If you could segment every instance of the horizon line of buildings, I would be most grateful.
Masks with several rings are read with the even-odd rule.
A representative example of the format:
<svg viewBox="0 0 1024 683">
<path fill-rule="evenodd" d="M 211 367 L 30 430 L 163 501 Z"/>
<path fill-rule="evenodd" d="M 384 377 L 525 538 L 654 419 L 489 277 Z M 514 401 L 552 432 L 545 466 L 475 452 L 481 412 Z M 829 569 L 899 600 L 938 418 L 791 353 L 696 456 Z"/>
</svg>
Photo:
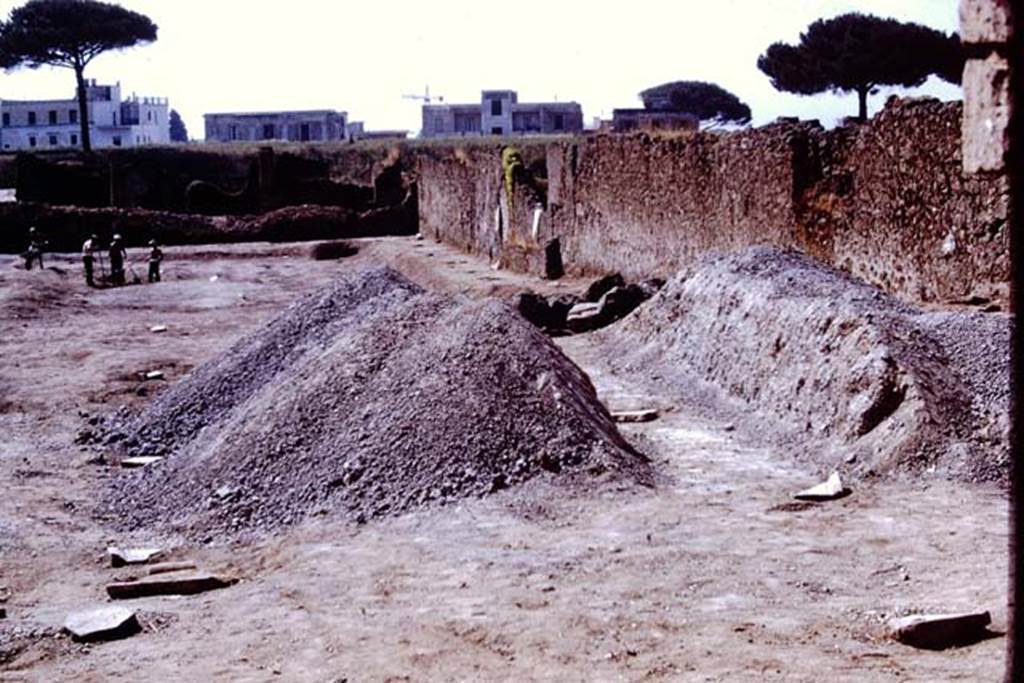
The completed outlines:
<svg viewBox="0 0 1024 683">
<path fill-rule="evenodd" d="M 520 102 L 515 90 L 483 90 L 479 102 L 459 104 L 433 104 L 427 99 L 422 106 L 422 138 L 475 136 L 550 135 L 581 133 L 584 129 L 582 106 L 576 102 Z M 367 131 L 361 121 L 349 121 L 347 111 L 316 109 L 310 110 L 210 113 L 204 115 L 204 142 L 225 143 L 267 141 L 318 142 L 345 142 L 369 139 L 406 139 L 408 130 Z M 91 79 L 85 85 L 90 138 L 94 148 L 127 147 L 170 144 L 169 105 L 167 98 L 134 96 L 122 100 L 120 83 L 104 86 Z M 8 152 L 79 147 L 81 143 L 78 101 L 76 97 L 59 100 L 20 100 L 0 99 L 0 150 Z M 611 120 L 597 120 L 596 129 L 606 131 L 698 129 L 699 122 L 691 114 L 641 109 L 615 109 Z"/>
</svg>

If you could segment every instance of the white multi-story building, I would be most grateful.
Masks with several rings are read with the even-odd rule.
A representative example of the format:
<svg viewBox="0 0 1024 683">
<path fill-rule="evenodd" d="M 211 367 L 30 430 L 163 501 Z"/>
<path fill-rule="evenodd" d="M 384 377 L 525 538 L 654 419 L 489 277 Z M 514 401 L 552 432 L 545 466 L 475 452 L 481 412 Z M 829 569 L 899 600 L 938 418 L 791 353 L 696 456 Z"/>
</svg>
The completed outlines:
<svg viewBox="0 0 1024 683">
<path fill-rule="evenodd" d="M 94 80 L 87 82 L 86 93 L 91 143 L 94 148 L 119 147 L 169 143 L 168 100 L 163 98 L 133 96 L 122 101 L 120 85 L 98 85 Z M 64 100 L 0 100 L 0 145 L 4 151 L 81 147 L 78 101 L 73 98 Z"/>
</svg>

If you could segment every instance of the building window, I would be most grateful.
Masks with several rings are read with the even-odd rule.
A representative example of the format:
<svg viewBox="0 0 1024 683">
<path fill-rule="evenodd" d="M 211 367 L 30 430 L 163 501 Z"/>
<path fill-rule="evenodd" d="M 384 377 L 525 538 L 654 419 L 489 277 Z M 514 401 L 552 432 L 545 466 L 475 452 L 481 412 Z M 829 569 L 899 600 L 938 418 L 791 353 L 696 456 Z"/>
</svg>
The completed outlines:
<svg viewBox="0 0 1024 683">
<path fill-rule="evenodd" d="M 300 126 L 300 141 L 310 141 L 310 125 L 307 123 L 302 123 Z"/>
<path fill-rule="evenodd" d="M 153 112 L 150 110 L 151 111 L 147 111 L 147 121 L 152 121 L 152 116 Z"/>
<path fill-rule="evenodd" d="M 496 126 L 491 128 L 491 133 L 495 135 L 502 135 L 503 133 L 503 128 L 500 126 Z"/>
<path fill-rule="evenodd" d="M 77 145 L 78 143 L 78 138 L 77 134 L 71 134 L 70 137 L 70 144 L 73 145 Z"/>
<path fill-rule="evenodd" d="M 112 125 L 117 126 L 117 112 L 112 112 Z"/>
<path fill-rule="evenodd" d="M 29 146 L 33 148 L 36 147 L 36 137 L 34 136 L 30 136 L 28 140 L 29 142 Z"/>
<path fill-rule="evenodd" d="M 36 113 L 34 112 L 28 112 L 28 124 L 31 125 L 36 125 Z"/>
<path fill-rule="evenodd" d="M 501 100 L 496 99 L 491 101 L 491 114 L 494 116 L 502 116 L 502 104 Z"/>
<path fill-rule="evenodd" d="M 56 110 L 50 110 L 48 113 L 48 120 L 50 125 L 56 125 L 58 119 Z"/>
<path fill-rule="evenodd" d="M 263 124 L 263 139 L 268 140 L 274 139 L 275 135 L 275 128 L 273 124 Z"/>
<path fill-rule="evenodd" d="M 51 146 L 57 146 L 58 144 L 58 136 L 55 134 L 49 134 L 48 138 L 50 147 Z"/>
<path fill-rule="evenodd" d="M 553 118 L 553 126 L 554 130 L 560 131 L 564 129 L 564 114 L 555 114 Z"/>
<path fill-rule="evenodd" d="M 68 109 L 68 119 L 69 123 L 73 124 L 78 122 L 78 111 L 75 109 Z"/>
<path fill-rule="evenodd" d="M 6 112 L 2 114 L 2 124 L 5 128 L 6 127 L 10 126 L 10 113 Z"/>
<path fill-rule="evenodd" d="M 117 135 L 116 135 L 112 137 L 112 145 L 116 147 L 120 147 L 122 145 L 122 141 L 121 136 Z"/>
<path fill-rule="evenodd" d="M 231 124 L 229 127 L 229 139 L 233 141 L 238 139 L 237 125 Z"/>
</svg>

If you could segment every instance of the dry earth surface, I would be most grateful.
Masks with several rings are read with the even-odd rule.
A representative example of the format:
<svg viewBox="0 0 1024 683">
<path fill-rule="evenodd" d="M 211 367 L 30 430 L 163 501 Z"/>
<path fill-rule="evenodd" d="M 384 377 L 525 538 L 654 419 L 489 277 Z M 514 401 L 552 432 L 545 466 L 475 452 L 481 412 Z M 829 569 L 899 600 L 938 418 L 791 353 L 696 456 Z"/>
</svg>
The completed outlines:
<svg viewBox="0 0 1024 683">
<path fill-rule="evenodd" d="M 0 482 L 0 608 L 0 681 L 212 680 L 267 681 L 549 680 L 553 681 L 728 680 L 998 680 L 1005 642 L 999 635 L 971 646 L 938 652 L 912 649 L 887 639 L 883 622 L 890 616 L 919 611 L 992 610 L 996 635 L 1006 622 L 1007 502 L 1000 490 L 925 478 L 855 484 L 852 495 L 827 504 L 794 504 L 791 494 L 818 481 L 797 455 L 768 446 L 733 416 L 691 412 L 642 373 L 616 374 L 596 335 L 559 339 L 561 348 L 588 373 L 610 409 L 656 407 L 663 413 L 655 422 L 621 426 L 626 439 L 649 456 L 660 476 L 656 487 L 582 489 L 577 495 L 543 483 L 360 525 L 325 515 L 244 544 L 222 536 L 201 544 L 181 537 L 119 532 L 98 522 L 93 510 L 116 471 L 73 443 L 88 418 L 145 400 L 270 319 L 295 299 L 356 264 L 387 262 L 426 287 L 478 296 L 505 296 L 526 287 L 552 293 L 582 288 L 579 282 L 546 283 L 503 272 L 439 245 L 404 238 L 360 241 L 360 254 L 340 261 L 313 261 L 307 244 L 169 248 L 162 284 L 89 291 L 71 255 L 51 257 L 45 272 L 24 272 L 12 256 L 0 256 Z M 106 601 L 104 584 L 131 571 L 109 569 L 103 550 L 111 544 L 163 544 L 173 559 L 191 559 L 241 580 L 227 589 L 190 597 L 137 599 L 144 632 L 127 640 L 93 645 L 75 644 L 59 631 L 67 613 Z M 144 382 L 136 373 L 161 369 L 166 379 Z"/>
</svg>

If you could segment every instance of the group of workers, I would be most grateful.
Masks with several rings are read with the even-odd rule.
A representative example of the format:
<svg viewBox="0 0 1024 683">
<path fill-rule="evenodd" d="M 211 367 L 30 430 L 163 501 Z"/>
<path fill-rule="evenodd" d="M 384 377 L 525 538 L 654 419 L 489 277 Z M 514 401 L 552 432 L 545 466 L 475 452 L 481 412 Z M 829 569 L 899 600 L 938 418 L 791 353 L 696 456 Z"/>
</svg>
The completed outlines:
<svg viewBox="0 0 1024 683">
<path fill-rule="evenodd" d="M 109 284 L 116 286 L 125 285 L 125 266 L 128 255 L 120 234 L 114 234 L 106 251 L 109 261 Z M 82 259 L 86 284 L 91 287 L 95 287 L 95 264 L 98 257 L 102 268 L 102 255 L 104 251 L 96 234 L 92 234 L 82 245 Z M 25 253 L 26 269 L 31 270 L 34 262 L 38 262 L 39 268 L 43 269 L 43 252 L 47 243 L 40 236 L 35 227 L 29 229 L 29 247 Z M 153 283 L 161 281 L 160 265 L 163 259 L 163 253 L 156 240 L 151 239 L 148 244 L 150 248 L 148 259 L 148 282 Z"/>
</svg>

